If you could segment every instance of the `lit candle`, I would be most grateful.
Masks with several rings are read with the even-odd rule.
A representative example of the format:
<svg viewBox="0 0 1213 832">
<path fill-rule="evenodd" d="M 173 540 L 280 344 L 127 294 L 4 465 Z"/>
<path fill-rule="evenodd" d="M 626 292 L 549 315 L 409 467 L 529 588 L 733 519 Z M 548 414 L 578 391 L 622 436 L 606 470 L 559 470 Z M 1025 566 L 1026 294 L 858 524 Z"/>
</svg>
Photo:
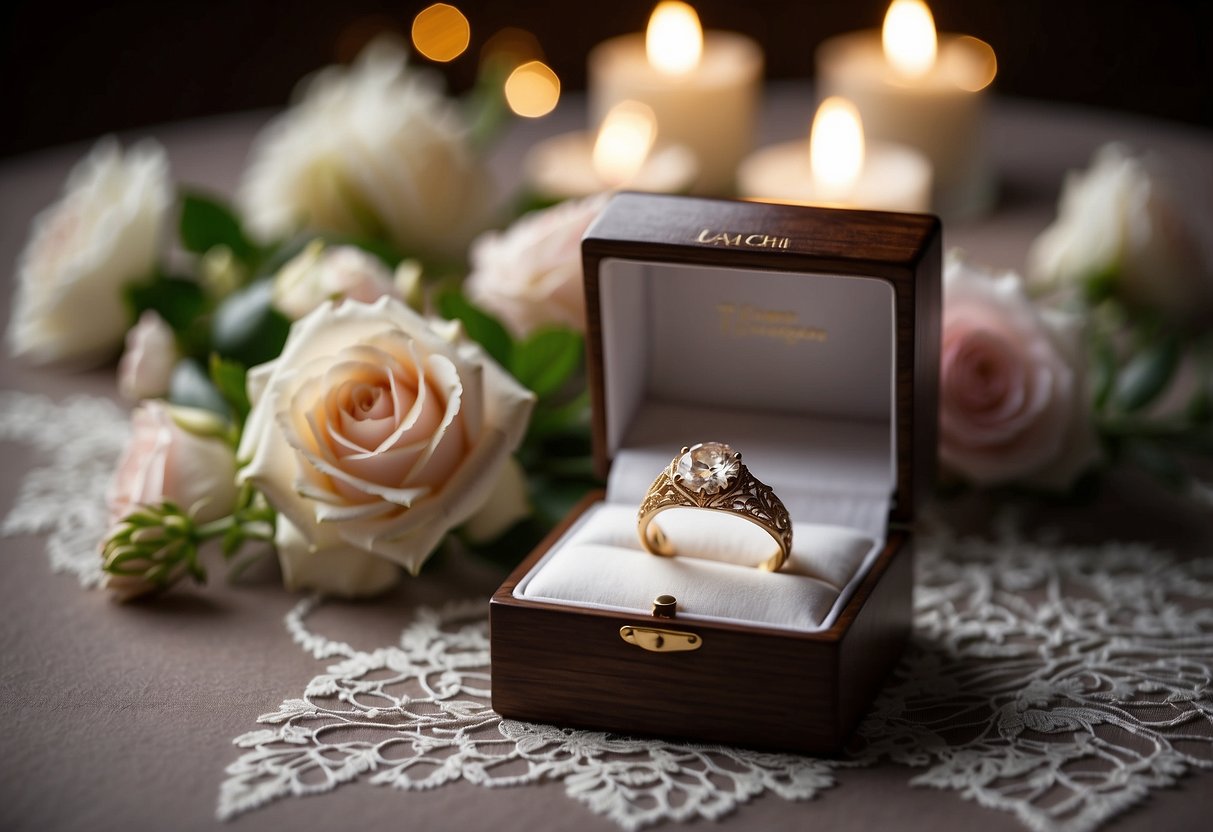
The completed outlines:
<svg viewBox="0 0 1213 832">
<path fill-rule="evenodd" d="M 865 140 L 863 122 L 855 106 L 843 98 L 829 98 L 821 104 L 814 119 L 809 139 L 778 144 L 758 151 L 742 163 L 738 173 L 739 188 L 743 196 L 756 200 L 825 206 L 915 212 L 929 211 L 931 186 L 931 164 L 922 154 L 906 146 Z"/>
<path fill-rule="evenodd" d="M 698 174 L 698 167 L 694 154 L 685 146 L 658 143 L 658 129 L 655 115 L 646 104 L 624 100 L 610 111 L 596 134 L 582 131 L 559 135 L 535 145 L 527 157 L 525 165 L 527 182 L 540 197 L 555 200 L 580 197 L 618 188 L 667 193 L 687 192 Z"/>
<path fill-rule="evenodd" d="M 694 151 L 701 169 L 694 192 L 724 194 L 732 192 L 736 166 L 751 148 L 753 127 L 759 98 L 763 61 L 762 51 L 754 41 L 737 33 L 717 31 L 702 32 L 695 10 L 683 2 L 662 2 L 654 10 L 645 35 L 635 34 L 616 37 L 601 43 L 590 52 L 588 63 L 590 123 L 599 125 L 609 111 L 623 99 L 645 102 L 654 111 L 663 141 L 685 145 Z"/>
<path fill-rule="evenodd" d="M 947 217 L 971 216 L 989 208 L 994 196 L 994 180 L 983 139 L 983 90 L 994 80 L 997 62 L 990 46 L 972 36 L 937 35 L 930 10 L 922 0 L 894 0 L 887 12 L 883 29 L 850 33 L 826 40 L 816 53 L 818 96 L 841 96 L 853 101 L 861 114 L 867 137 L 910 145 L 928 156 L 934 168 L 933 209 Z"/>
</svg>

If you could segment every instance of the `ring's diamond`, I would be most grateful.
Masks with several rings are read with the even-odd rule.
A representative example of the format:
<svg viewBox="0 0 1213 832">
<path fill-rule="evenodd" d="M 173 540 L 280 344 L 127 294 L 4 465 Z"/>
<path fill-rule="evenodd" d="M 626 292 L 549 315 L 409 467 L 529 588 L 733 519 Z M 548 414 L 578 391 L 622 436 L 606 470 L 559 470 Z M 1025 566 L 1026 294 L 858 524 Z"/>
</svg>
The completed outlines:
<svg viewBox="0 0 1213 832">
<path fill-rule="evenodd" d="M 681 477 L 681 483 L 691 490 L 709 494 L 718 493 L 737 477 L 741 464 L 735 451 L 725 443 L 709 442 L 695 445 L 679 458 L 675 467 L 675 473 Z"/>
</svg>

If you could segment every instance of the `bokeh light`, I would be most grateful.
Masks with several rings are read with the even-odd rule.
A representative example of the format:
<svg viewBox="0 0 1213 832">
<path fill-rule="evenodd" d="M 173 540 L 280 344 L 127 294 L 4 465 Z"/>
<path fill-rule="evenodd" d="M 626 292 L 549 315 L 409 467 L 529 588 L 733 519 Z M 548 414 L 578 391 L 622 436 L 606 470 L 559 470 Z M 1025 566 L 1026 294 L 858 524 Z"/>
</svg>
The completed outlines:
<svg viewBox="0 0 1213 832">
<path fill-rule="evenodd" d="M 438 3 L 430 6 L 420 12 L 414 19 L 412 27 L 412 40 L 417 51 L 426 58 L 438 62 L 448 62 L 456 58 L 466 50 L 470 41 L 470 26 L 466 17 L 456 7 L 443 3 Z"/>
<path fill-rule="evenodd" d="M 538 118 L 551 112 L 558 103 L 560 95 L 560 82 L 554 71 L 541 61 L 533 60 L 522 64 L 514 69 L 506 80 L 504 89 L 506 100 L 511 110 L 517 115 L 530 118 Z"/>
</svg>

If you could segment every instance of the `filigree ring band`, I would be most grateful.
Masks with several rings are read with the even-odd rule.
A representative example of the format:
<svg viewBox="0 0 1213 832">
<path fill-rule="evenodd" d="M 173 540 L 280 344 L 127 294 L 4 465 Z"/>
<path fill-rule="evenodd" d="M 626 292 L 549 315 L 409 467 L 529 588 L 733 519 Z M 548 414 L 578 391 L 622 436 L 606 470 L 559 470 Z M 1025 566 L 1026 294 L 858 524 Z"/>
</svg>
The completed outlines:
<svg viewBox="0 0 1213 832">
<path fill-rule="evenodd" d="M 786 508 L 771 488 L 754 477 L 742 461 L 742 455 L 724 443 L 708 442 L 684 448 L 658 476 L 648 490 L 638 513 L 638 532 L 641 543 L 649 553 L 672 558 L 679 553 L 655 520 L 658 514 L 671 508 L 697 508 L 727 513 L 745 520 L 765 531 L 775 542 L 777 550 L 756 565 L 763 571 L 778 571 L 790 556 L 792 541 L 792 524 Z"/>
</svg>

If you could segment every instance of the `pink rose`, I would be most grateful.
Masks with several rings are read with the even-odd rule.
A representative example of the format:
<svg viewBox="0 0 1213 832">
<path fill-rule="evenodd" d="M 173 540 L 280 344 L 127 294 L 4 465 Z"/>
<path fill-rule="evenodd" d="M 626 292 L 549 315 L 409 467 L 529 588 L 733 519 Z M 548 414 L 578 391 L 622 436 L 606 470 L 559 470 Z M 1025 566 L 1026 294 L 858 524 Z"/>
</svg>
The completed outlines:
<svg viewBox="0 0 1213 832">
<path fill-rule="evenodd" d="M 235 454 L 227 441 L 216 437 L 220 429 L 211 413 L 188 408 L 171 406 L 160 400 L 148 400 L 132 412 L 132 437 L 119 462 L 107 493 L 107 502 L 112 526 L 138 506 L 171 501 L 202 524 L 231 514 L 237 498 Z"/>
<path fill-rule="evenodd" d="M 249 460 L 239 477 L 257 487 L 279 514 L 275 541 L 286 582 L 290 588 L 308 587 L 348 596 L 373 594 L 393 584 L 402 566 L 415 574 L 447 532 L 470 518 L 486 503 L 526 429 L 534 397 L 476 345 L 456 338 L 458 326 L 428 321 L 392 297 L 384 297 L 372 305 L 351 301 L 325 303 L 294 325 L 280 357 L 251 371 L 248 388 L 253 404 L 241 441 L 240 457 Z"/>
<path fill-rule="evenodd" d="M 499 317 L 516 336 L 523 337 L 541 326 L 556 325 L 584 331 L 585 306 L 580 245 L 582 235 L 606 203 L 603 195 L 572 201 L 524 216 L 503 232 L 486 232 L 474 242 L 471 253 L 472 270 L 465 287 L 471 300 Z"/>
<path fill-rule="evenodd" d="M 1076 319 L 1053 312 L 1043 312 L 1033 306 L 1018 275 L 1010 272 L 999 274 L 967 264 L 955 253 L 949 253 L 945 266 L 940 408 L 940 459 L 945 466 L 978 485 L 989 485 L 1014 481 L 1063 490 L 1099 456 L 1090 420 L 1079 331 Z"/>
<path fill-rule="evenodd" d="M 132 402 L 164 396 L 168 392 L 174 366 L 180 358 L 173 331 L 156 312 L 147 309 L 141 316 L 137 324 L 128 331 L 126 337 L 126 347 L 118 366 L 118 389 L 122 396 Z"/>
</svg>

